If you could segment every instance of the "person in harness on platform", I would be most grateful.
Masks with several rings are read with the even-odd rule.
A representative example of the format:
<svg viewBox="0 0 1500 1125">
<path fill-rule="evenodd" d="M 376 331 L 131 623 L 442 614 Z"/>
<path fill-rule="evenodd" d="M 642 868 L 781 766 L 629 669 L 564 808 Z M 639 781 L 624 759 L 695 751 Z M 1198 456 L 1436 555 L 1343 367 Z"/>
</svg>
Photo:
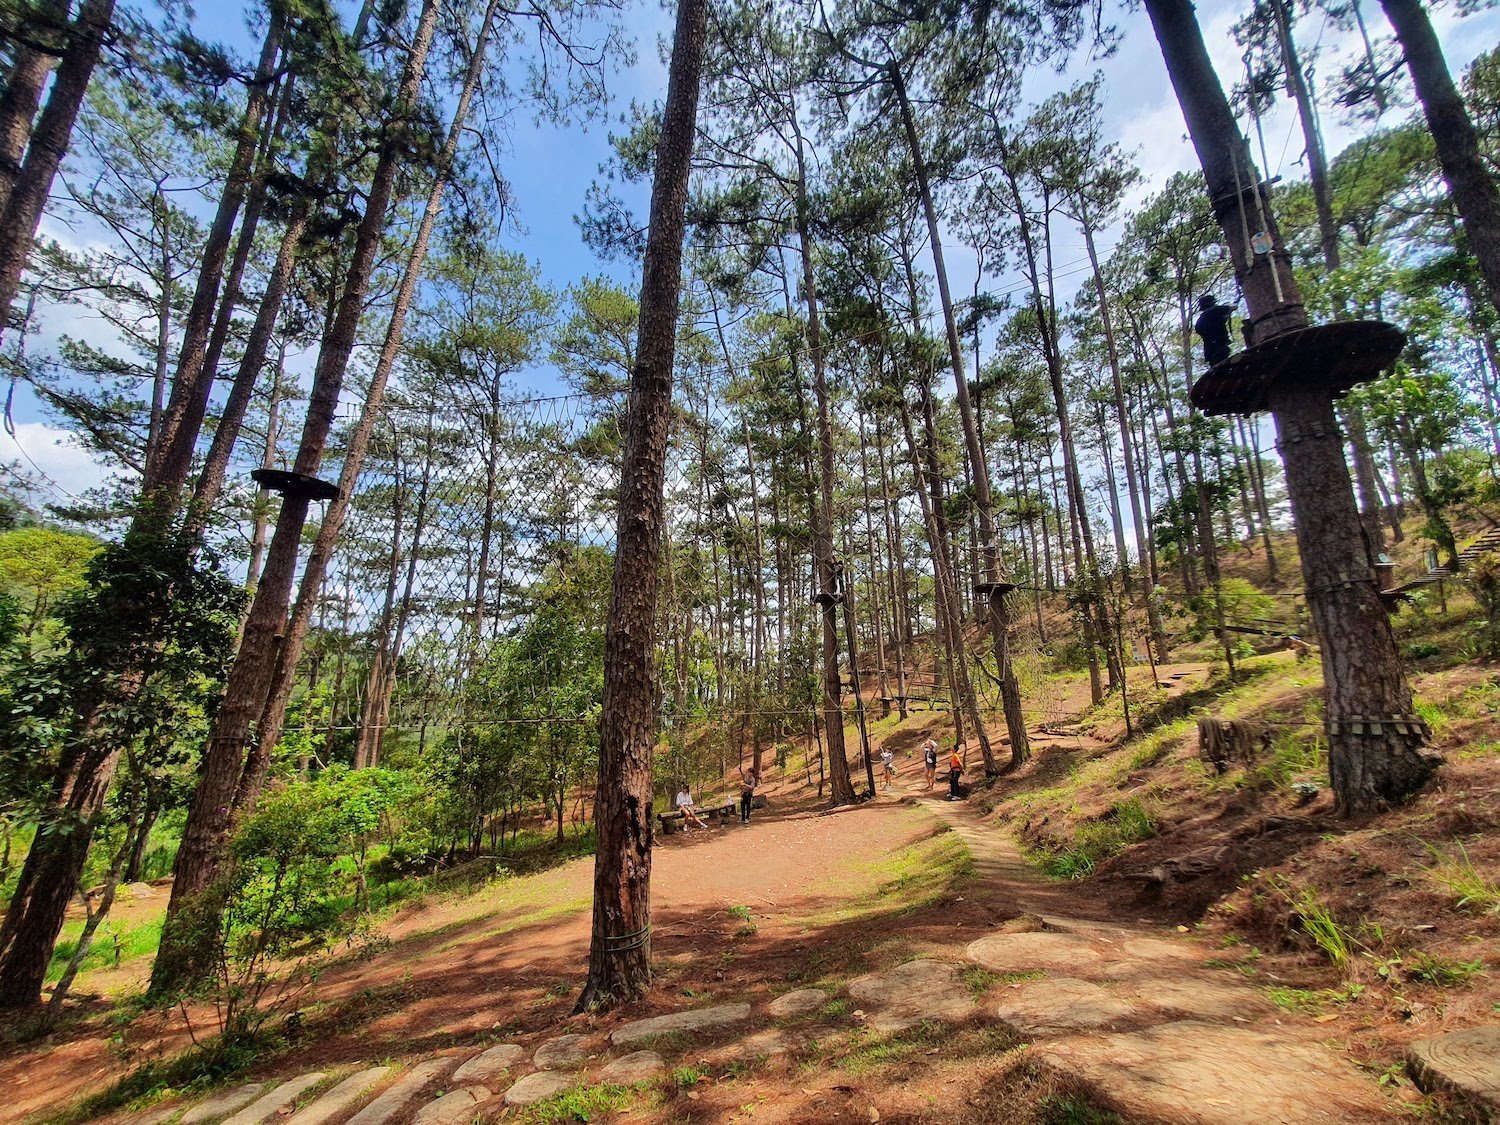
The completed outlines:
<svg viewBox="0 0 1500 1125">
<path fill-rule="evenodd" d="M 1204 294 L 1199 298 L 1198 305 L 1200 313 L 1194 324 L 1194 331 L 1201 338 L 1205 363 L 1211 367 L 1227 359 L 1231 355 L 1229 326 L 1233 310 L 1231 306 L 1219 303 L 1212 295 Z"/>
</svg>

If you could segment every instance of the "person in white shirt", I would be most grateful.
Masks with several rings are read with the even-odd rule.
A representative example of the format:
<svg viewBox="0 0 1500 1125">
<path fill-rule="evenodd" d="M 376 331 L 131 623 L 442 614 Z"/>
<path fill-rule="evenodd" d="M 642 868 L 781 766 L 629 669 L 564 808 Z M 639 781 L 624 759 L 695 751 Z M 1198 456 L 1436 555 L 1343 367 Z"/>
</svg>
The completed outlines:
<svg viewBox="0 0 1500 1125">
<path fill-rule="evenodd" d="M 883 769 L 883 789 L 889 790 L 896 773 L 894 765 L 894 752 L 888 747 L 884 747 L 880 753 Z"/>
<path fill-rule="evenodd" d="M 675 798 L 676 807 L 684 815 L 684 829 L 695 826 L 702 828 L 707 827 L 696 814 L 694 806 L 694 800 L 687 785 L 683 785 Z"/>
</svg>

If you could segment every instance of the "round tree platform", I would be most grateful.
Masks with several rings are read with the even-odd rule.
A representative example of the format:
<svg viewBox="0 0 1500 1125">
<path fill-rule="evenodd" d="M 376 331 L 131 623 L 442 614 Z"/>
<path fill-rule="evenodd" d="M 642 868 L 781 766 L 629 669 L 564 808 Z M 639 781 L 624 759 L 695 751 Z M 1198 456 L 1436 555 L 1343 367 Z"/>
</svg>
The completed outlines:
<svg viewBox="0 0 1500 1125">
<path fill-rule="evenodd" d="M 291 497 L 305 497 L 310 500 L 332 500 L 339 495 L 338 485 L 309 475 L 285 470 L 262 468 L 251 471 L 251 478 L 263 488 Z"/>
<path fill-rule="evenodd" d="M 1373 379 L 1394 362 L 1405 343 L 1405 333 L 1384 321 L 1344 321 L 1298 329 L 1281 334 L 1234 354 L 1209 370 L 1190 388 L 1192 404 L 1209 415 L 1250 414 L 1268 409 L 1270 391 L 1287 380 L 1324 388 L 1332 399 L 1340 396 L 1358 384 Z"/>
<path fill-rule="evenodd" d="M 975 583 L 974 588 L 976 594 L 982 597 L 986 597 L 992 593 L 998 593 L 1003 596 L 1008 594 L 1018 588 L 1018 583 L 1002 581 L 982 582 Z"/>
</svg>

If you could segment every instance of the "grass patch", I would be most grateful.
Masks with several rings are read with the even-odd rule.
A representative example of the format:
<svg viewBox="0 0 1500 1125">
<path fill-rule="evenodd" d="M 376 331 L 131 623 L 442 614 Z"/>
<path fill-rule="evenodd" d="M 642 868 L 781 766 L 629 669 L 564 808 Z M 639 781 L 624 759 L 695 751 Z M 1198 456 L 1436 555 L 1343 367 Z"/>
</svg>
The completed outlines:
<svg viewBox="0 0 1500 1125">
<path fill-rule="evenodd" d="M 1463 961 L 1438 955 L 1431 955 L 1414 950 L 1403 958 L 1402 968 L 1409 980 L 1440 986 L 1450 986 L 1466 983 L 1473 977 L 1484 972 L 1486 967 L 1482 960 Z"/>
<path fill-rule="evenodd" d="M 1273 880 L 1271 886 L 1284 897 L 1293 910 L 1302 930 L 1314 943 L 1334 966 L 1346 972 L 1351 968 L 1356 951 L 1357 941 L 1320 900 L 1312 888 L 1306 887 L 1295 893 L 1285 881 Z"/>
<path fill-rule="evenodd" d="M 1447 854 L 1433 845 L 1423 842 L 1435 862 L 1426 869 L 1427 878 L 1453 895 L 1459 908 L 1475 912 L 1500 914 L 1500 885 L 1488 878 L 1476 868 L 1462 842 L 1458 842 L 1456 854 Z"/>
<path fill-rule="evenodd" d="M 574 1088 L 525 1108 L 519 1120 L 536 1125 L 560 1122 L 594 1121 L 603 1115 L 619 1111 L 628 1107 L 634 1099 L 635 1091 L 630 1087 L 605 1083 Z"/>
<path fill-rule="evenodd" d="M 977 966 L 970 966 L 963 970 L 961 976 L 964 983 L 972 995 L 977 997 L 982 996 L 1001 980 L 1001 976 L 993 971 Z"/>
<path fill-rule="evenodd" d="M 1081 1095 L 1045 1095 L 1038 1103 L 1039 1119 L 1042 1125 L 1120 1125 L 1124 1120 L 1112 1112 L 1098 1108 Z"/>
<path fill-rule="evenodd" d="M 951 831 L 942 831 L 876 860 L 863 868 L 876 879 L 874 889 L 861 894 L 848 894 L 848 877 L 841 878 L 842 902 L 830 909 L 801 920 L 805 926 L 819 926 L 888 914 L 910 914 L 947 898 L 975 877 L 975 864 L 972 856 L 960 837 Z"/>
<path fill-rule="evenodd" d="M 81 972 L 117 967 L 124 962 L 154 954 L 159 946 L 163 922 L 160 918 L 136 926 L 120 929 L 108 920 L 101 924 L 81 965 Z M 66 925 L 56 947 L 45 978 L 48 983 L 58 980 L 73 955 L 84 924 L 81 919 Z"/>
<path fill-rule="evenodd" d="M 1042 866 L 1049 876 L 1059 879 L 1079 879 L 1091 874 L 1100 862 L 1119 854 L 1131 845 L 1154 836 L 1157 831 L 1157 823 L 1153 814 L 1139 798 L 1130 798 L 1116 803 L 1098 820 L 1081 825 L 1075 832 L 1071 845 L 1063 849 L 1043 853 Z"/>
<path fill-rule="evenodd" d="M 1356 984 L 1344 989 L 1331 989 L 1311 990 L 1286 987 L 1267 987 L 1266 994 L 1277 1006 L 1287 1011 L 1316 1015 L 1323 1014 L 1329 1005 L 1347 1003 L 1363 995 L 1364 987 Z"/>
</svg>

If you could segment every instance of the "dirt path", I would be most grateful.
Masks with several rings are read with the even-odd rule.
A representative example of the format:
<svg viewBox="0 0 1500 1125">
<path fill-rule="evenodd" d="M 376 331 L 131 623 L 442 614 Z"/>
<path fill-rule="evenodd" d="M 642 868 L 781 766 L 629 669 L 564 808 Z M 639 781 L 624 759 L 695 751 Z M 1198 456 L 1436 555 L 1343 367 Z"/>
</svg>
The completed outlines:
<svg viewBox="0 0 1500 1125">
<path fill-rule="evenodd" d="M 654 1110 L 643 1104 L 620 1121 L 736 1121 L 753 1104 L 755 1122 L 832 1122 L 876 1110 L 886 1121 L 1022 1120 L 994 1103 L 996 1083 L 1014 1082 L 1017 1060 L 1138 1121 L 1242 1123 L 1381 1120 L 1398 1109 L 1311 1018 L 1282 1012 L 1233 970 L 1213 967 L 1199 943 L 1071 883 L 1046 881 L 1024 860 L 1003 828 L 982 821 L 975 806 L 922 792 L 917 771 L 905 770 L 898 791 L 833 814 L 787 788 L 755 822 L 665 837 L 655 853 L 653 885 L 658 986 L 646 1000 L 605 1017 L 574 1016 L 570 1008 L 586 953 L 591 858 L 398 914 L 384 927 L 385 949 L 334 968 L 319 981 L 302 1042 L 244 1077 L 284 1080 L 314 1068 L 334 1081 L 372 1063 L 390 1063 L 395 1084 L 425 1060 L 470 1058 L 491 1041 L 514 1043 L 524 1060 L 504 1082 L 545 1067 L 536 1051 L 563 1033 L 583 1037 L 581 1081 L 598 1081 L 617 1051 L 610 1040 L 628 1021 L 725 1005 L 750 1007 L 731 1029 L 659 1046 L 668 1067 L 689 1065 L 718 1079 L 701 1089 L 666 1091 Z M 105 1019 L 66 1041 L 0 1058 L 1 1121 L 16 1120 L 105 1086 L 137 1063 L 187 1046 L 181 1023 L 152 1013 L 118 1035 Z M 951 829 L 974 859 L 974 879 L 937 898 L 882 900 L 892 883 L 891 856 L 930 837 L 940 825 Z M 806 1013 L 788 1017 L 778 998 L 799 989 L 813 993 Z M 931 872 L 896 872 L 895 883 L 925 887 Z M 872 1049 L 886 1063 L 861 1062 Z"/>
</svg>

